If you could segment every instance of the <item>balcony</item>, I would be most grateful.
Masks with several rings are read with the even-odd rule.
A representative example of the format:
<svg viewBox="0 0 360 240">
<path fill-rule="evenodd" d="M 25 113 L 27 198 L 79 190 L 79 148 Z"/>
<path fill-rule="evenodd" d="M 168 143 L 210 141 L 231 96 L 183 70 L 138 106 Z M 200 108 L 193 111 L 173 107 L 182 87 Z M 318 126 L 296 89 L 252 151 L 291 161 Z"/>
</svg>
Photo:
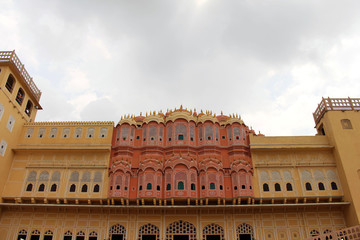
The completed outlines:
<svg viewBox="0 0 360 240">
<path fill-rule="evenodd" d="M 8 62 L 12 64 L 17 69 L 18 73 L 22 76 L 25 81 L 25 83 L 37 101 L 39 101 L 41 96 L 41 92 L 37 87 L 32 79 L 21 62 L 15 53 L 15 51 L 0 51 L 0 63 L 3 62 Z"/>
<path fill-rule="evenodd" d="M 335 111 L 356 110 L 360 110 L 360 98 L 322 98 L 322 100 L 313 114 L 314 120 L 317 125 L 326 111 Z"/>
</svg>

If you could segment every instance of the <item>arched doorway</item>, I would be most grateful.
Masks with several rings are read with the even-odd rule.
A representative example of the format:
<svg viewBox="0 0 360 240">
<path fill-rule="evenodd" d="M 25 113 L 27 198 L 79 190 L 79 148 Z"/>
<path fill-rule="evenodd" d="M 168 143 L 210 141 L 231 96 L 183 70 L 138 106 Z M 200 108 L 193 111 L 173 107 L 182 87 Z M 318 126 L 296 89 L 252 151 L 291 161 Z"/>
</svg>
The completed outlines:
<svg viewBox="0 0 360 240">
<path fill-rule="evenodd" d="M 194 225 L 186 221 L 180 220 L 175 222 L 174 222 L 169 225 L 166 230 L 166 240 L 196 240 L 196 229 Z"/>
<path fill-rule="evenodd" d="M 222 227 L 220 225 L 212 223 L 208 225 L 203 228 L 203 234 L 202 239 L 205 240 L 224 240 L 224 231 Z"/>
<path fill-rule="evenodd" d="M 143 225 L 139 230 L 138 236 L 138 240 L 159 240 L 159 229 L 158 227 L 154 225 L 149 223 L 150 224 Z"/>
<path fill-rule="evenodd" d="M 237 240 L 254 240 L 253 227 L 251 225 L 244 223 L 243 223 L 239 225 L 236 230 Z"/>
<path fill-rule="evenodd" d="M 117 225 L 114 225 L 110 228 L 109 233 L 110 240 L 125 240 L 126 238 L 126 231 L 125 227 L 119 224 L 115 224 Z"/>
</svg>

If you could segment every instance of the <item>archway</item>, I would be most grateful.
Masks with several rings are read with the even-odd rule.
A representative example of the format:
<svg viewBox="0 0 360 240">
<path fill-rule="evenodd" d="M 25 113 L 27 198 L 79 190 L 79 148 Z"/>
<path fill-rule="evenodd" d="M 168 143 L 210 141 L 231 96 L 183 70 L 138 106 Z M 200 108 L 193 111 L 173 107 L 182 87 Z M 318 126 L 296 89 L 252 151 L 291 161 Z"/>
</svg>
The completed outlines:
<svg viewBox="0 0 360 240">
<path fill-rule="evenodd" d="M 202 239 L 205 240 L 225 240 L 224 235 L 224 231 L 222 227 L 220 225 L 212 223 L 208 225 L 203 228 L 203 234 Z"/>
<path fill-rule="evenodd" d="M 196 229 L 194 225 L 186 221 L 180 220 L 175 222 L 174 222 L 169 225 L 166 230 L 166 240 L 196 240 Z"/>
<path fill-rule="evenodd" d="M 239 225 L 236 230 L 237 240 L 254 240 L 253 227 L 251 225 L 244 223 L 243 223 Z"/>
<path fill-rule="evenodd" d="M 125 227 L 119 224 L 115 224 L 117 225 L 114 225 L 110 228 L 109 233 L 110 240 L 125 240 L 126 238 L 126 231 Z"/>
<path fill-rule="evenodd" d="M 150 224 L 143 225 L 139 230 L 138 236 L 138 240 L 159 240 L 159 232 L 160 232 L 158 227 L 154 225 L 149 223 Z"/>
</svg>

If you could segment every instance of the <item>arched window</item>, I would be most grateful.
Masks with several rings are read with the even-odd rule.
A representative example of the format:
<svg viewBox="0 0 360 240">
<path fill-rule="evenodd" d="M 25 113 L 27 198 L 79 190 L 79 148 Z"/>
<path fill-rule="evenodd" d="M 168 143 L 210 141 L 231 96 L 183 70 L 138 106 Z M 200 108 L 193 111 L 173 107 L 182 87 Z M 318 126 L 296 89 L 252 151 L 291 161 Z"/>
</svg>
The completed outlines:
<svg viewBox="0 0 360 240">
<path fill-rule="evenodd" d="M 156 190 L 159 191 L 160 191 L 160 185 L 157 185 L 157 186 Z"/>
<path fill-rule="evenodd" d="M 85 240 L 85 233 L 82 231 L 81 231 L 77 233 L 76 236 L 76 240 Z"/>
<path fill-rule="evenodd" d="M 70 231 L 68 231 L 64 233 L 64 240 L 72 240 L 72 232 Z"/>
<path fill-rule="evenodd" d="M 196 240 L 196 229 L 194 225 L 186 221 L 180 220 L 177 221 L 172 223 L 167 226 L 165 234 L 166 234 L 166 239 L 179 239 Z M 177 236 L 181 235 L 180 236 L 179 238 L 175 238 L 176 234 Z M 182 238 L 182 236 L 186 236 L 186 238 Z"/>
<path fill-rule="evenodd" d="M 210 183 L 210 189 L 215 189 L 215 183 Z"/>
<path fill-rule="evenodd" d="M 311 230 L 313 231 L 310 231 L 310 234 L 313 238 L 315 236 L 319 236 L 320 235 L 319 231 L 315 230 Z"/>
<path fill-rule="evenodd" d="M 195 190 L 196 188 L 195 184 L 193 182 L 191 185 L 191 190 Z"/>
<path fill-rule="evenodd" d="M 264 183 L 263 186 L 263 190 L 264 192 L 268 192 L 269 190 L 269 185 L 266 183 Z"/>
<path fill-rule="evenodd" d="M 241 185 L 242 190 L 243 189 L 246 189 L 246 186 L 245 185 Z"/>
<path fill-rule="evenodd" d="M 321 182 L 319 182 L 318 185 L 319 190 L 325 190 L 325 187 L 323 183 Z"/>
<path fill-rule="evenodd" d="M 147 183 L 146 189 L 148 190 L 152 190 L 152 184 L 151 183 Z"/>
<path fill-rule="evenodd" d="M 178 190 L 184 190 L 184 182 L 180 181 L 178 183 Z"/>
<path fill-rule="evenodd" d="M 44 238 L 42 239 L 47 240 L 53 240 L 53 232 L 51 230 L 47 230 L 44 235 Z"/>
<path fill-rule="evenodd" d="M 15 78 L 10 74 L 8 78 L 5 86 L 8 90 L 11 94 L 12 93 L 15 83 Z"/>
<path fill-rule="evenodd" d="M 312 187 L 310 183 L 308 181 L 305 185 L 307 191 L 311 191 L 312 189 Z"/>
<path fill-rule="evenodd" d="M 56 184 L 52 184 L 50 192 L 51 191 L 52 192 L 56 192 L 57 188 L 57 185 Z"/>
<path fill-rule="evenodd" d="M 215 239 L 220 240 L 224 240 L 224 232 L 223 228 L 219 225 L 213 223 L 204 227 L 202 236 L 202 240 Z"/>
<path fill-rule="evenodd" d="M 286 186 L 287 191 L 293 191 L 292 184 L 291 183 L 287 183 Z"/>
<path fill-rule="evenodd" d="M 275 191 L 281 191 L 281 187 L 279 183 L 275 183 Z"/>
<path fill-rule="evenodd" d="M 94 231 L 92 231 L 89 235 L 89 240 L 97 240 L 97 236 L 98 236 L 96 232 Z"/>
<path fill-rule="evenodd" d="M 139 186 L 139 191 L 143 190 L 142 189 L 142 185 Z"/>
<path fill-rule="evenodd" d="M 40 231 L 39 230 L 35 230 L 33 231 L 32 231 L 31 235 L 30 240 L 40 240 Z"/>
<path fill-rule="evenodd" d="M 24 230 L 19 231 L 17 240 L 26 240 L 27 235 L 27 231 L 23 229 Z"/>
<path fill-rule="evenodd" d="M 117 185 L 116 188 L 116 190 L 120 190 L 120 185 Z"/>
<path fill-rule="evenodd" d="M 220 185 L 219 189 L 222 190 L 223 190 L 223 185 Z"/>
<path fill-rule="evenodd" d="M 239 225 L 236 230 L 237 240 L 247 239 L 249 240 L 253 240 L 254 238 L 254 234 L 253 227 L 250 225 L 246 223 L 243 223 Z"/>
<path fill-rule="evenodd" d="M 33 187 L 33 183 L 32 185 L 31 183 L 27 185 L 26 191 L 30 191 L 28 192 L 32 191 Z"/>
<path fill-rule="evenodd" d="M 43 192 L 45 189 L 45 185 L 44 184 L 40 184 L 38 190 L 39 192 Z"/>
<path fill-rule="evenodd" d="M 171 190 L 171 184 L 167 184 L 166 189 L 167 190 Z"/>
<path fill-rule="evenodd" d="M 331 186 L 332 190 L 338 190 L 337 184 L 335 182 L 331 182 Z"/>
<path fill-rule="evenodd" d="M 234 190 L 237 190 L 238 189 L 237 186 L 234 186 Z"/>
<path fill-rule="evenodd" d="M 202 185 L 201 189 L 204 190 L 205 190 L 205 185 Z"/>
<path fill-rule="evenodd" d="M 125 227 L 119 224 L 115 224 L 117 225 L 114 225 L 110 228 L 109 233 L 109 239 L 126 239 L 126 231 Z"/>
<path fill-rule="evenodd" d="M 25 109 L 25 113 L 29 116 L 30 116 L 33 104 L 32 103 L 29 99 L 28 101 Z"/>
<path fill-rule="evenodd" d="M 138 234 L 138 238 L 135 238 L 140 240 L 144 239 L 159 240 L 160 234 L 159 228 L 156 226 L 152 224 L 149 223 L 140 227 Z"/>
<path fill-rule="evenodd" d="M 88 188 L 87 184 L 84 184 L 82 187 L 81 192 L 87 192 Z"/>
<path fill-rule="evenodd" d="M 22 105 L 25 95 L 25 93 L 22 88 L 19 88 L 16 98 L 16 101 L 20 104 L 18 105 Z"/>
<path fill-rule="evenodd" d="M 70 192 L 75 192 L 76 190 L 76 185 L 74 184 L 73 183 L 70 187 Z"/>
<path fill-rule="evenodd" d="M 99 185 L 97 183 L 94 187 L 93 192 L 99 192 Z"/>
</svg>

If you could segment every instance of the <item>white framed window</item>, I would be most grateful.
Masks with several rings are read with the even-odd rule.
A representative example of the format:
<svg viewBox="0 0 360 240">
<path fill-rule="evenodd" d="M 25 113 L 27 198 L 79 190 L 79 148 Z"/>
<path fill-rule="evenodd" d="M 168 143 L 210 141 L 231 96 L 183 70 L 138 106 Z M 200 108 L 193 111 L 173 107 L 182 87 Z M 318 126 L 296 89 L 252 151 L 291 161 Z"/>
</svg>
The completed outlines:
<svg viewBox="0 0 360 240">
<path fill-rule="evenodd" d="M 33 134 L 34 130 L 33 128 L 28 128 L 25 135 L 26 138 L 31 138 Z"/>
<path fill-rule="evenodd" d="M 1 140 L 0 147 L 0 155 L 3 156 L 5 155 L 6 150 L 7 146 L 7 142 L 5 140 Z"/>
<path fill-rule="evenodd" d="M 15 123 L 15 118 L 11 115 L 10 115 L 8 120 L 7 127 L 10 132 L 12 132 L 13 127 Z"/>
</svg>

